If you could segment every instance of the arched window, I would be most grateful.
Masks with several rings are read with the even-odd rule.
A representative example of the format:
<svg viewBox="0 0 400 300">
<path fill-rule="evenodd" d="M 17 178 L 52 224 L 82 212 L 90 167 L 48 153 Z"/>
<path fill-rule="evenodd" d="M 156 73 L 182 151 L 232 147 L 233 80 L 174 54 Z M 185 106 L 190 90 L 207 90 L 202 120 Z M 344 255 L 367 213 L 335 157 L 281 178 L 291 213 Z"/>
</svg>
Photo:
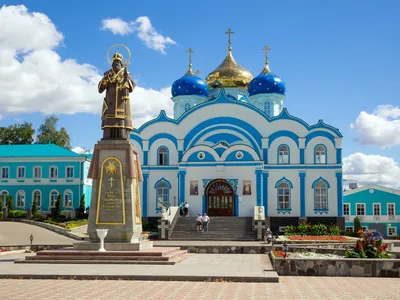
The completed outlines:
<svg viewBox="0 0 400 300">
<path fill-rule="evenodd" d="M 160 147 L 158 150 L 158 165 L 167 165 L 169 164 L 168 159 L 168 149 L 165 147 Z"/>
<path fill-rule="evenodd" d="M 0 202 L 2 202 L 4 208 L 6 205 L 6 201 L 9 194 L 6 190 L 3 190 L 0 195 Z"/>
<path fill-rule="evenodd" d="M 156 209 L 160 211 L 163 204 L 167 209 L 170 206 L 169 201 L 169 194 L 170 186 L 166 181 L 162 180 L 163 181 L 158 182 L 156 186 L 156 200 L 157 202 Z"/>
<path fill-rule="evenodd" d="M 50 197 L 50 208 L 55 208 L 57 199 L 59 194 L 58 191 L 54 190 L 52 192 L 51 190 Z"/>
<path fill-rule="evenodd" d="M 326 153 L 326 149 L 325 146 L 321 145 L 317 145 L 315 148 L 315 163 L 318 164 L 323 164 L 327 163 Z"/>
<path fill-rule="evenodd" d="M 290 210 L 291 208 L 291 198 L 290 187 L 289 183 L 285 182 L 281 182 L 278 186 L 278 210 Z"/>
<path fill-rule="evenodd" d="M 73 206 L 73 194 L 71 190 L 66 190 L 64 193 L 64 207 L 67 208 L 72 208 Z"/>
<path fill-rule="evenodd" d="M 16 206 L 20 208 L 24 208 L 25 206 L 25 192 L 21 190 L 20 189 L 17 193 L 16 200 Z"/>
<path fill-rule="evenodd" d="M 186 103 L 184 107 L 185 107 L 185 112 L 189 110 L 190 108 L 190 103 Z"/>
<path fill-rule="evenodd" d="M 289 162 L 289 147 L 286 145 L 280 145 L 278 149 L 278 164 L 288 164 Z"/>
<path fill-rule="evenodd" d="M 264 104 L 264 113 L 269 116 L 271 115 L 271 106 L 269 101 L 265 101 Z"/>
<path fill-rule="evenodd" d="M 33 193 L 32 197 L 32 201 L 37 201 L 36 202 L 37 208 L 40 208 L 41 206 L 42 201 L 40 200 L 42 200 L 41 193 L 39 190 L 35 190 Z M 33 202 L 32 203 L 33 206 Z"/>
<path fill-rule="evenodd" d="M 326 210 L 328 209 L 327 194 L 327 187 L 325 183 L 321 181 L 319 181 L 314 185 L 315 195 L 315 210 Z"/>
</svg>

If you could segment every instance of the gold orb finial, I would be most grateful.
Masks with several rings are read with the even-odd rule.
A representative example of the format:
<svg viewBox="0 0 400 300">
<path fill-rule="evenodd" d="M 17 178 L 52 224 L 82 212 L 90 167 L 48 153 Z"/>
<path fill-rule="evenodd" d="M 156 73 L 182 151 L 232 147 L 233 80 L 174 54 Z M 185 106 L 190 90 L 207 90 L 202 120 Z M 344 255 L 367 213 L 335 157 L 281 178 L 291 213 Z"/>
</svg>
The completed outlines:
<svg viewBox="0 0 400 300">
<path fill-rule="evenodd" d="M 269 68 L 268 57 L 268 51 L 272 49 L 267 45 L 263 48 L 261 49 L 265 51 L 265 64 L 263 70 L 263 72 L 267 73 L 271 72 Z"/>
</svg>

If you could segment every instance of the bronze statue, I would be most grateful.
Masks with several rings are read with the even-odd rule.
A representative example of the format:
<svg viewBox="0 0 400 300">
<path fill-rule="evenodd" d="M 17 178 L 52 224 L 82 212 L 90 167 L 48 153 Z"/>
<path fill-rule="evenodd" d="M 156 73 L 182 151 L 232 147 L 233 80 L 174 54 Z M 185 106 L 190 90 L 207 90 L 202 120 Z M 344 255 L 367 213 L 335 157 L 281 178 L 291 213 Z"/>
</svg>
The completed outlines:
<svg viewBox="0 0 400 300">
<path fill-rule="evenodd" d="M 129 134 L 133 127 L 130 106 L 129 93 L 133 92 L 135 85 L 126 67 L 122 62 L 123 56 L 119 53 L 114 53 L 112 60 L 112 68 L 103 74 L 104 76 L 98 86 L 99 94 L 106 90 L 106 94 L 104 99 L 102 113 L 102 121 L 103 139 L 129 139 Z"/>
</svg>

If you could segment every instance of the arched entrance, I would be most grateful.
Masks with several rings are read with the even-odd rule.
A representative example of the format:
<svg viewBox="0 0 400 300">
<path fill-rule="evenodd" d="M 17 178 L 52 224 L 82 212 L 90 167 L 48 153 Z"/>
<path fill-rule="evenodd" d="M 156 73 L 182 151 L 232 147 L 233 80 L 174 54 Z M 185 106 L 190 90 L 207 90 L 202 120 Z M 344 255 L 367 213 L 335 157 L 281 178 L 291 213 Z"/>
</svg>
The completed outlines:
<svg viewBox="0 0 400 300">
<path fill-rule="evenodd" d="M 205 191 L 206 202 L 207 214 L 211 216 L 234 216 L 235 196 L 234 191 L 232 187 L 226 180 L 220 179 L 216 179 L 208 184 Z"/>
</svg>

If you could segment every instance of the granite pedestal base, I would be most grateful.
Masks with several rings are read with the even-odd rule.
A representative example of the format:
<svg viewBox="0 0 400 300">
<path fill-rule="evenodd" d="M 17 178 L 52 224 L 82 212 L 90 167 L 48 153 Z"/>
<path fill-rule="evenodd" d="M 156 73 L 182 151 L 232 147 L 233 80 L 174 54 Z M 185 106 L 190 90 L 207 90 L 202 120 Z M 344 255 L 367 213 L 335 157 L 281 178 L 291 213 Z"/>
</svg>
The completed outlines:
<svg viewBox="0 0 400 300">
<path fill-rule="evenodd" d="M 103 245 L 107 252 L 108 251 L 138 251 L 151 248 L 153 247 L 153 242 L 151 241 L 140 241 L 142 242 L 134 243 L 107 243 L 107 242 Z M 78 243 L 74 243 L 73 245 L 73 249 L 75 250 L 88 251 L 97 251 L 100 247 L 100 243 L 92 242 L 82 242 Z"/>
</svg>

